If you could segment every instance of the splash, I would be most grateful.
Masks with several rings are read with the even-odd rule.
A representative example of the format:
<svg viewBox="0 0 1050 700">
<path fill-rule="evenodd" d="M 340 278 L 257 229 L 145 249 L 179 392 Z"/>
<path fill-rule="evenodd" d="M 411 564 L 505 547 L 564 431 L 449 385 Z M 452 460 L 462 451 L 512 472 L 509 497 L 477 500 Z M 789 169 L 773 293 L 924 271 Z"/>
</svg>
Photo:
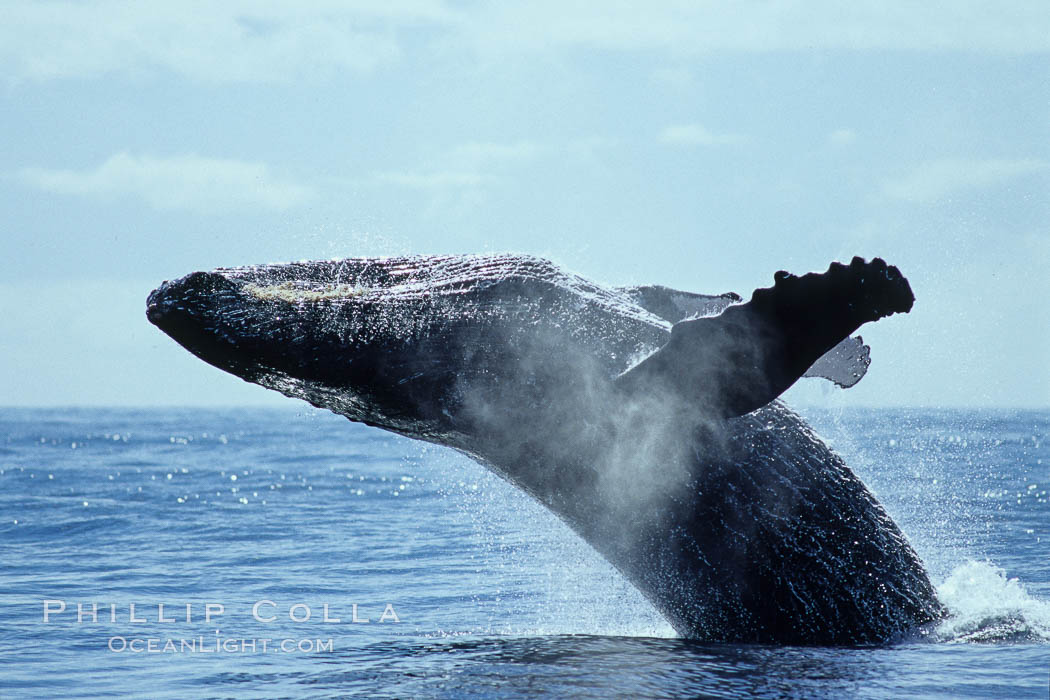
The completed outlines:
<svg viewBox="0 0 1050 700">
<path fill-rule="evenodd" d="M 1039 600 L 1029 594 L 1017 578 L 1007 578 L 1004 570 L 988 562 L 969 560 L 955 568 L 937 589 L 939 598 L 949 611 L 949 616 L 934 629 L 932 637 L 935 641 L 950 642 L 1050 642 L 1050 603 Z"/>
</svg>

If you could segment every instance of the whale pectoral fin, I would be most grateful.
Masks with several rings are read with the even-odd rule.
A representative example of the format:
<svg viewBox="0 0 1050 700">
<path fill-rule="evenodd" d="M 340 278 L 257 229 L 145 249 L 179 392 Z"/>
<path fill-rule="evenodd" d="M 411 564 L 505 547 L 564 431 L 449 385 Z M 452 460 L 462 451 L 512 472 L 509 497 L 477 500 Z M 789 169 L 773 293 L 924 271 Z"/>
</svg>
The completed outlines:
<svg viewBox="0 0 1050 700">
<path fill-rule="evenodd" d="M 712 316 L 722 313 L 727 307 L 742 301 L 740 296 L 732 292 L 714 295 L 683 291 L 659 285 L 623 287 L 616 289 L 643 309 L 672 324 L 691 318 Z M 857 384 L 866 373 L 871 363 L 870 349 L 859 336 L 846 338 L 814 362 L 802 376 L 825 379 L 843 388 L 849 388 Z"/>
<path fill-rule="evenodd" d="M 802 376 L 826 379 L 845 389 L 856 385 L 865 375 L 871 363 L 870 352 L 870 347 L 864 343 L 861 336 L 851 336 L 843 340 L 819 358 L 805 372 Z"/>
<path fill-rule="evenodd" d="M 858 257 L 847 266 L 834 262 L 825 273 L 810 273 L 800 277 L 782 271 L 775 274 L 775 286 L 756 290 L 748 303 L 730 306 L 717 316 L 680 321 L 672 327 L 671 338 L 664 346 L 616 379 L 617 385 L 629 394 L 645 391 L 675 397 L 709 415 L 728 417 L 748 413 L 774 400 L 826 354 L 850 336 L 861 324 L 911 309 L 915 299 L 909 285 L 898 269 L 877 258 L 868 263 Z"/>
<path fill-rule="evenodd" d="M 647 285 L 643 286 L 623 287 L 616 289 L 643 309 L 673 324 L 690 317 L 709 316 L 716 315 L 722 312 L 729 306 L 741 301 L 741 297 L 733 292 L 714 295 L 683 291 L 659 285 Z"/>
</svg>

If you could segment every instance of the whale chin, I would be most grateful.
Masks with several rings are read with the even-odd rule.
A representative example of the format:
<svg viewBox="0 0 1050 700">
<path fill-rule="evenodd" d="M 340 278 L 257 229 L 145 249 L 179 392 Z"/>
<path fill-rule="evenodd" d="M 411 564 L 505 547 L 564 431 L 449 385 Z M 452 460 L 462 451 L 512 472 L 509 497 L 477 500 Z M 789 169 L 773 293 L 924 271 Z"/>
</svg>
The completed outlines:
<svg viewBox="0 0 1050 700">
<path fill-rule="evenodd" d="M 861 324 L 910 309 L 915 298 L 900 271 L 878 259 L 831 265 L 827 272 L 796 277 L 783 272 L 746 302 L 733 294 L 703 295 L 657 287 L 607 288 L 571 274 L 542 259 L 513 255 L 357 259 L 217 269 L 166 282 L 148 297 L 147 318 L 201 359 L 237 376 L 364 423 L 461 450 L 513 483 L 551 509 L 632 581 L 684 636 L 711 640 L 816 644 L 881 643 L 897 638 L 943 614 L 921 563 L 889 516 L 853 473 L 776 397 L 807 372 L 822 374 L 847 387 L 861 378 L 869 362 L 868 348 L 851 335 Z"/>
</svg>

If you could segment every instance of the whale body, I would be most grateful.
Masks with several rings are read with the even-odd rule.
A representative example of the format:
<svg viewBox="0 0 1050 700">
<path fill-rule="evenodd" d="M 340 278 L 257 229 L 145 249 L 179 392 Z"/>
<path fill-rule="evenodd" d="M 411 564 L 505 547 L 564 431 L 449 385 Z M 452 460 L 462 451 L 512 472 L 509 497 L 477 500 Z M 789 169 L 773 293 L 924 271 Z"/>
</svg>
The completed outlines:
<svg viewBox="0 0 1050 700">
<path fill-rule="evenodd" d="M 631 581 L 683 636 L 711 641 L 805 644 L 880 644 L 903 638 L 944 615 L 924 568 L 903 534 L 865 486 L 803 421 L 776 398 L 802 375 L 819 373 L 847 386 L 859 379 L 868 364 L 867 347 L 851 335 L 861 324 L 912 308 L 912 289 L 897 269 L 876 258 L 797 277 L 778 271 L 772 288 L 757 290 L 746 304 L 736 295 L 701 295 L 660 287 L 608 288 L 564 271 L 546 260 L 518 255 L 370 258 L 216 269 L 164 283 L 148 297 L 148 319 L 201 359 L 245 379 L 375 427 L 460 450 L 519 487 L 553 511 Z"/>
</svg>

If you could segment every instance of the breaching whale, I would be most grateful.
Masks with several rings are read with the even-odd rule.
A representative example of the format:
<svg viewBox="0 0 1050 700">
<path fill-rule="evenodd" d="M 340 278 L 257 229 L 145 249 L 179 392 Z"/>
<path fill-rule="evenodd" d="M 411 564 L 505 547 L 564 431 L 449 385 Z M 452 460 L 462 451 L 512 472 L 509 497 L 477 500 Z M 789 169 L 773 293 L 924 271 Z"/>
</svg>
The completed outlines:
<svg viewBox="0 0 1050 700">
<path fill-rule="evenodd" d="M 847 387 L 858 380 L 868 366 L 867 347 L 851 335 L 861 324 L 912 308 L 912 289 L 897 269 L 876 258 L 801 276 L 777 272 L 772 287 L 756 290 L 747 302 L 733 294 L 710 296 L 654 286 L 612 289 L 595 284 L 539 258 L 517 255 L 367 258 L 216 269 L 161 284 L 147 299 L 148 320 L 206 362 L 250 381 L 367 424 L 460 450 L 524 490 L 558 515 L 637 587 L 684 637 L 713 641 L 803 644 L 879 644 L 902 638 L 945 614 L 921 562 L 898 527 L 850 469 L 777 397 L 805 373 L 826 376 Z"/>
</svg>

